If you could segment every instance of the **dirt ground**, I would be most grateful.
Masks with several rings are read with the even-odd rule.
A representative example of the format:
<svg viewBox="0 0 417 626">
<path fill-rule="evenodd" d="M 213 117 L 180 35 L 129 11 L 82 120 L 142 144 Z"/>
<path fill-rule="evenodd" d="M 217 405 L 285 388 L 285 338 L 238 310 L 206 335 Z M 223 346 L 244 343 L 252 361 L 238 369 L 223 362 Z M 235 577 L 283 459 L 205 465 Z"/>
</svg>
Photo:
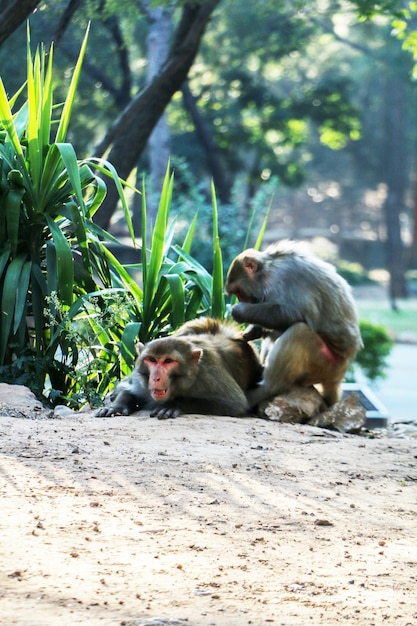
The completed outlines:
<svg viewBox="0 0 417 626">
<path fill-rule="evenodd" d="M 0 492 L 1 496 L 0 591 L 0 624 L 30 626 L 114 625 L 195 626 L 333 625 L 338 624 L 411 626 L 417 622 L 417 476 L 415 439 L 370 438 L 340 434 L 308 426 L 287 425 L 255 418 L 187 416 L 161 422 L 142 414 L 98 420 L 92 412 L 51 419 L 32 419 L 0 413 Z"/>
</svg>

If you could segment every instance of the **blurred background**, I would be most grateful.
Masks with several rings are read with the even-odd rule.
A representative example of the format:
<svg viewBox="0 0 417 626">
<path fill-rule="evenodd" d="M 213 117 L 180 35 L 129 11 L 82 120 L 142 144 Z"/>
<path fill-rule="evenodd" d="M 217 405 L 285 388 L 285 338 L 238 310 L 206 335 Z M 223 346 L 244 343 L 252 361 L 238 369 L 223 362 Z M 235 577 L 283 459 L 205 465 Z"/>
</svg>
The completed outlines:
<svg viewBox="0 0 417 626">
<path fill-rule="evenodd" d="M 199 226 L 193 253 L 208 268 L 212 260 L 210 183 L 214 180 L 219 208 L 219 226 L 225 265 L 242 249 L 251 218 L 255 234 L 269 207 L 270 213 L 264 244 L 286 237 L 307 240 L 315 252 L 334 263 L 353 287 L 361 317 L 385 326 L 396 342 L 388 362 L 388 379 L 375 387 L 394 419 L 417 419 L 417 145 L 416 88 L 414 77 L 415 13 L 405 2 L 246 0 L 202 0 L 198 2 L 156 2 L 133 0 L 0 0 L 0 71 L 9 96 L 25 82 L 26 24 L 29 19 L 32 49 L 41 41 L 48 48 L 53 40 L 57 102 L 64 93 L 88 23 L 91 30 L 68 139 L 79 156 L 106 156 L 131 185 L 147 184 L 150 220 L 156 215 L 158 195 L 169 159 L 176 175 L 172 214 L 176 215 L 179 237 L 198 210 Z M 123 240 L 127 229 L 115 195 L 111 189 L 95 220 Z M 139 240 L 141 197 L 131 194 L 130 205 Z M 129 246 L 121 246 L 117 253 L 129 259 Z"/>
</svg>

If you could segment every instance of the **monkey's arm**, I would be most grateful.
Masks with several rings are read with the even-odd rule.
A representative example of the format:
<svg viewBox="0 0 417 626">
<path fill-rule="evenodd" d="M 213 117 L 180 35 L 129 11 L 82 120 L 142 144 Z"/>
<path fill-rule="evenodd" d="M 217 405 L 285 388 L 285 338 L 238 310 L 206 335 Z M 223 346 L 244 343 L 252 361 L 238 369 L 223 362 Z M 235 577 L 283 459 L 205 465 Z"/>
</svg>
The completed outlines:
<svg viewBox="0 0 417 626">
<path fill-rule="evenodd" d="M 275 303 L 250 303 L 240 302 L 233 307 L 231 312 L 234 319 L 240 323 L 248 323 L 279 331 L 284 331 L 295 323 L 304 321 L 301 316 L 296 317 L 290 314 L 288 310 L 282 305 Z"/>
<path fill-rule="evenodd" d="M 96 413 L 96 417 L 110 417 L 116 415 L 129 415 L 137 410 L 148 408 L 151 402 L 151 397 L 141 377 L 135 369 L 131 375 L 120 381 L 111 395 L 111 400 L 110 404 L 99 409 Z"/>
</svg>

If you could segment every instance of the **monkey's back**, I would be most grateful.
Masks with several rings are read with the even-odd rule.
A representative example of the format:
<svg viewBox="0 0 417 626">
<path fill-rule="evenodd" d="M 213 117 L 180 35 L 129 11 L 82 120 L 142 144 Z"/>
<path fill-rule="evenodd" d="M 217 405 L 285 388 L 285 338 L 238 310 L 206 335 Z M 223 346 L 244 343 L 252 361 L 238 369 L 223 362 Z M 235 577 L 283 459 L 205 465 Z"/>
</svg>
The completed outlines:
<svg viewBox="0 0 417 626">
<path fill-rule="evenodd" d="M 203 360 L 205 356 L 215 362 L 219 357 L 223 365 L 238 384 L 244 390 L 249 389 L 257 385 L 262 376 L 263 368 L 256 348 L 243 339 L 242 332 L 236 324 L 212 318 L 202 317 L 185 323 L 173 336 L 189 338 L 194 344 L 203 350 Z M 203 368 L 207 365 L 202 363 Z"/>
<path fill-rule="evenodd" d="M 289 312 L 295 316 L 301 313 L 306 323 L 325 338 L 337 350 L 345 353 L 350 348 L 353 354 L 362 344 L 359 329 L 356 306 L 349 286 L 343 277 L 338 274 L 334 266 L 310 253 L 299 242 L 283 241 L 268 247 L 265 251 L 265 256 L 270 259 L 269 270 L 264 286 L 267 293 L 267 300 L 281 302 Z"/>
</svg>

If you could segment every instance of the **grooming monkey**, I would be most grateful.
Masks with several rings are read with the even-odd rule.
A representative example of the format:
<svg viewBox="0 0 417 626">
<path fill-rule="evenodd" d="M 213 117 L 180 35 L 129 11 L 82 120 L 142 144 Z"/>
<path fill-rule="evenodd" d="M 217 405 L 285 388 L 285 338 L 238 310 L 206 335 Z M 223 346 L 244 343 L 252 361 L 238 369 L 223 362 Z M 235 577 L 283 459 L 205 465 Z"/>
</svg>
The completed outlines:
<svg viewBox="0 0 417 626">
<path fill-rule="evenodd" d="M 156 339 L 144 345 L 139 345 L 137 360 L 132 374 L 117 385 L 110 405 L 102 408 L 97 413 L 97 417 L 106 417 L 118 414 L 129 414 L 139 409 L 150 409 L 151 415 L 161 419 L 175 417 L 183 413 L 192 413 L 239 416 L 248 414 L 249 406 L 246 396 L 247 389 L 255 388 L 261 378 L 263 369 L 255 348 L 246 341 L 235 325 L 223 323 L 209 318 L 200 318 L 185 324 L 170 337 Z"/>
<path fill-rule="evenodd" d="M 263 380 L 255 391 L 248 393 L 251 407 L 265 399 L 284 393 L 297 386 L 306 387 L 321 383 L 323 397 L 328 406 L 335 403 L 340 398 L 340 386 L 348 366 L 362 345 L 356 309 L 349 285 L 336 271 L 334 267 L 305 251 L 300 243 L 284 241 L 272 245 L 262 252 L 251 249 L 244 251 L 231 262 L 226 281 L 226 291 L 236 296 L 240 302 L 232 308 L 232 316 L 237 322 L 255 325 L 248 328 L 244 335 L 248 340 L 267 336 L 270 345 L 266 360 Z"/>
</svg>

